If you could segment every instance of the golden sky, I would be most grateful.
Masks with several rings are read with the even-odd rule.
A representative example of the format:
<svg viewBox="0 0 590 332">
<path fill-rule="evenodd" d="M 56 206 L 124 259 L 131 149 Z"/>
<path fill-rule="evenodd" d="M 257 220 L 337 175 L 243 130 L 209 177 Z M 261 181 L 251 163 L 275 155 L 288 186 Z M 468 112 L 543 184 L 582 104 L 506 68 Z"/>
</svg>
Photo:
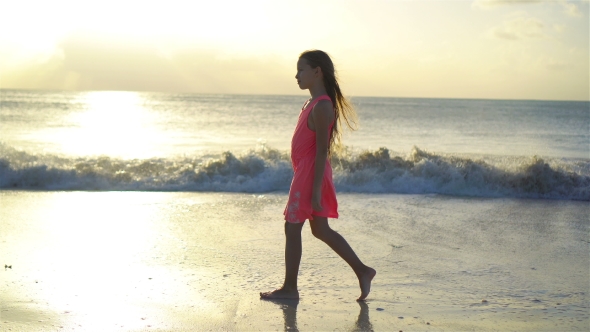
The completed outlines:
<svg viewBox="0 0 590 332">
<path fill-rule="evenodd" d="M 304 50 L 317 48 L 328 52 L 335 62 L 345 94 L 352 96 L 368 96 L 521 99 L 589 100 L 589 0 L 478 0 L 470 1 L 414 0 L 316 1 L 312 0 L 282 1 L 126 1 L 122 0 L 80 1 L 20 1 L 3 2 L 0 41 L 0 88 L 158 91 L 169 92 L 271 94 L 300 94 L 294 78 L 298 54 Z"/>
</svg>

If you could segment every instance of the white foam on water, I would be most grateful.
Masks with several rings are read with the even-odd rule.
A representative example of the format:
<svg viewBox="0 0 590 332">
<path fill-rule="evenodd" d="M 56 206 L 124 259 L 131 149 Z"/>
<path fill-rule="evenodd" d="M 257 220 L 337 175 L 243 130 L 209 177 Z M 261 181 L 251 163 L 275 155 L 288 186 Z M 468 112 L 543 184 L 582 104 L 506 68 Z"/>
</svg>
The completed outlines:
<svg viewBox="0 0 590 332">
<path fill-rule="evenodd" d="M 227 151 L 220 154 L 129 160 L 110 157 L 66 157 L 50 154 L 31 154 L 0 143 L 0 188 L 6 189 L 79 190 L 166 191 L 259 192 L 288 191 L 292 176 L 292 169 L 288 153 L 262 145 L 241 153 Z M 575 200 L 590 200 L 590 161 L 586 159 L 571 159 L 561 158 L 543 159 L 537 156 L 507 157 L 449 155 L 425 151 L 415 146 L 408 156 L 395 155 L 386 148 L 355 153 L 342 153 L 333 157 L 334 181 L 338 191 L 362 193 L 398 193 L 421 194 L 432 193 L 463 196 L 541 198 Z"/>
</svg>

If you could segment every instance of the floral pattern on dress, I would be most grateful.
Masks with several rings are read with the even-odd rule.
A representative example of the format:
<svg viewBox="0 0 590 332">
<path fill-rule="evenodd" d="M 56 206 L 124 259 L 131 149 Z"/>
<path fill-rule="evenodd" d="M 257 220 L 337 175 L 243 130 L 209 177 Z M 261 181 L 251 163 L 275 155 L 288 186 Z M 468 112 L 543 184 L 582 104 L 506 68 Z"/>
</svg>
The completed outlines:
<svg viewBox="0 0 590 332">
<path fill-rule="evenodd" d="M 300 222 L 298 218 L 297 217 L 297 213 L 299 209 L 299 206 L 300 192 L 295 192 L 294 195 L 295 199 L 292 203 L 288 205 L 288 211 L 287 209 L 288 217 L 288 221 L 294 223 L 298 223 Z"/>
</svg>

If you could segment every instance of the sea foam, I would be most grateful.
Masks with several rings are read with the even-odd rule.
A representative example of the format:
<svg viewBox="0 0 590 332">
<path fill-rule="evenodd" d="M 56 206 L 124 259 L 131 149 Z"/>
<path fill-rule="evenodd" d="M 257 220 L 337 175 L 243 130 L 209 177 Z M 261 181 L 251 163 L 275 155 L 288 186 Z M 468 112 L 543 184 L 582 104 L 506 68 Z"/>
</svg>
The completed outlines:
<svg viewBox="0 0 590 332">
<path fill-rule="evenodd" d="M 292 178 L 292 169 L 288 152 L 278 150 L 263 146 L 240 153 L 227 151 L 217 155 L 209 155 L 127 160 L 105 156 L 97 157 L 67 157 L 49 154 L 32 154 L 0 143 L 0 189 L 131 191 L 188 191 L 243 192 L 259 193 L 277 191 L 287 192 Z M 407 156 L 397 155 L 386 148 L 355 153 L 345 152 L 333 156 L 334 180 L 338 192 L 375 193 L 441 194 L 480 197 L 506 197 L 578 200 L 590 201 L 590 159 L 545 159 L 535 156 L 513 157 L 471 156 L 448 155 L 425 151 L 415 146 Z"/>
</svg>

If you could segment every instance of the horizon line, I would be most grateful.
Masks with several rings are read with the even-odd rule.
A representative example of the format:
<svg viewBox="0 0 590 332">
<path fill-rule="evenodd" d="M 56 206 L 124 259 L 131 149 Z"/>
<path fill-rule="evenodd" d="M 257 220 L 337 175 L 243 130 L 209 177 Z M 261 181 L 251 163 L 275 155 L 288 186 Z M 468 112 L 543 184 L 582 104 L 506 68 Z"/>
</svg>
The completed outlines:
<svg viewBox="0 0 590 332">
<path fill-rule="evenodd" d="M 177 94 L 211 95 L 241 95 L 245 96 L 249 95 L 254 96 L 300 96 L 300 94 L 259 93 L 216 93 L 200 92 L 180 91 L 176 92 L 147 90 L 114 90 L 108 89 L 86 90 L 53 89 L 31 88 L 6 88 L 0 87 L 0 91 L 5 90 L 43 91 L 48 92 L 123 92 L 146 93 Z M 503 101 L 540 101 L 571 102 L 590 102 L 590 97 L 587 99 L 541 99 L 519 98 L 499 98 L 483 97 L 479 98 L 451 97 L 427 97 L 405 96 L 391 96 L 369 95 L 349 95 L 344 97 L 351 99 L 358 98 L 381 98 L 404 99 L 439 99 L 462 100 L 480 100 Z"/>
</svg>

